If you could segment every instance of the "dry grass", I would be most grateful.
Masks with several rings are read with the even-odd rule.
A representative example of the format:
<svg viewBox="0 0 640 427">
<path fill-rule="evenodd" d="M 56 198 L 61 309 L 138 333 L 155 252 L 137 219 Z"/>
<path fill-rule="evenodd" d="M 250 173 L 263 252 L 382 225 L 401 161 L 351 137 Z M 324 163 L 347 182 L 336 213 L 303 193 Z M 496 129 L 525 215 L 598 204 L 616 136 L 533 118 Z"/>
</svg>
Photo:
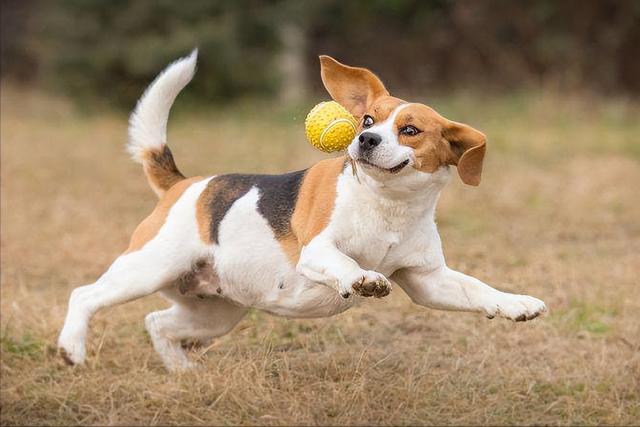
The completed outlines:
<svg viewBox="0 0 640 427">
<path fill-rule="evenodd" d="M 329 319 L 296 321 L 253 312 L 230 334 L 193 356 L 202 359 L 203 369 L 179 376 L 166 374 L 143 329 L 142 316 L 167 304 L 155 296 L 100 313 L 93 321 L 87 368 L 70 369 L 59 362 L 53 346 L 66 310 L 66 298 L 73 287 L 93 281 L 124 247 L 133 228 L 155 204 L 140 169 L 123 154 L 127 118 L 110 114 L 83 116 L 59 101 L 15 89 L 2 88 L 1 424 L 32 424 L 634 424 L 640 419 L 640 222 L 639 107 L 622 102 L 518 96 L 492 100 L 464 96 L 431 102 L 446 115 L 484 129 L 492 143 L 482 186 L 475 190 L 455 183 L 444 192 L 439 211 L 440 228 L 449 263 L 500 288 L 540 296 L 552 308 L 549 316 L 526 324 L 486 319 L 479 315 L 433 311 L 412 305 L 398 287 L 390 296 Z M 271 172 L 303 167 L 322 157 L 304 143 L 299 110 L 293 122 L 290 114 L 247 107 L 225 112 L 181 113 L 171 123 L 170 140 L 180 167 L 190 174 L 237 170 Z"/>
</svg>

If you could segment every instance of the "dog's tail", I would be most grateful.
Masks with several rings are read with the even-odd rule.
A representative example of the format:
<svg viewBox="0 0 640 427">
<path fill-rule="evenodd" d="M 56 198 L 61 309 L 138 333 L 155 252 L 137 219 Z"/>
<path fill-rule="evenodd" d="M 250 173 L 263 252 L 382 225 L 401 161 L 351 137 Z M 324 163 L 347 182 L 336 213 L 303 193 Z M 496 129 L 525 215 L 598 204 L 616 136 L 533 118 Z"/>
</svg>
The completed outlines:
<svg viewBox="0 0 640 427">
<path fill-rule="evenodd" d="M 197 57 L 197 48 L 191 54 L 172 63 L 158 76 L 146 90 L 138 102 L 129 120 L 129 142 L 126 148 L 134 160 L 142 164 L 150 186 L 159 197 L 174 184 L 186 178 L 178 169 L 174 161 L 173 156 L 166 144 L 166 131 L 169 112 L 175 99 L 180 92 L 191 80 L 195 72 Z"/>
</svg>

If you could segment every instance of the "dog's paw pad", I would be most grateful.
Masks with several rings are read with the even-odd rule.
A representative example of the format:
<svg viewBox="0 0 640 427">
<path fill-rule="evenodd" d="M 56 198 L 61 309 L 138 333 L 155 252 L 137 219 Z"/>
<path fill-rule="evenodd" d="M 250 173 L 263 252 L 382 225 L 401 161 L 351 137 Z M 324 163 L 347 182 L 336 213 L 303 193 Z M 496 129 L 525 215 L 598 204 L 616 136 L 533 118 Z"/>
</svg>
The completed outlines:
<svg viewBox="0 0 640 427">
<path fill-rule="evenodd" d="M 493 306 L 491 310 L 487 310 L 487 317 L 491 318 L 496 315 L 518 322 L 531 320 L 541 315 L 547 311 L 546 305 L 540 299 L 525 295 L 503 294 L 502 298 Z"/>
<path fill-rule="evenodd" d="M 58 354 L 67 366 L 75 366 L 82 365 L 84 361 L 81 356 L 75 355 L 71 352 L 67 351 L 64 347 L 58 347 Z"/>
<path fill-rule="evenodd" d="M 67 352 L 64 348 L 59 348 L 58 351 L 58 353 L 66 365 L 70 366 L 74 366 L 75 364 Z"/>
<path fill-rule="evenodd" d="M 391 291 L 391 284 L 383 275 L 376 272 L 368 271 L 359 281 L 355 282 L 352 286 L 354 293 L 364 297 L 372 297 L 381 298 L 387 296 Z"/>
</svg>

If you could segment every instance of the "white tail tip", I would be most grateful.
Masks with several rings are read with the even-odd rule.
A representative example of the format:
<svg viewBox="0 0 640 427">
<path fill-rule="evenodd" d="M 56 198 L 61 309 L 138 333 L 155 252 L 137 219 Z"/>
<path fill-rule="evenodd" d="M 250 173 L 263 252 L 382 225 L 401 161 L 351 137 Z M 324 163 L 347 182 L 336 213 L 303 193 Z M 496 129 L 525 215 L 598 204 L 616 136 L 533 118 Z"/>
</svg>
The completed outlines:
<svg viewBox="0 0 640 427">
<path fill-rule="evenodd" d="M 188 56 L 177 60 L 165 68 L 148 87 L 138 102 L 129 120 L 129 142 L 126 148 L 135 160 L 142 163 L 144 159 L 144 153 L 150 150 L 161 150 L 166 143 L 166 133 L 168 117 L 173 102 L 182 89 L 191 81 L 196 69 L 198 50 L 194 49 Z"/>
</svg>

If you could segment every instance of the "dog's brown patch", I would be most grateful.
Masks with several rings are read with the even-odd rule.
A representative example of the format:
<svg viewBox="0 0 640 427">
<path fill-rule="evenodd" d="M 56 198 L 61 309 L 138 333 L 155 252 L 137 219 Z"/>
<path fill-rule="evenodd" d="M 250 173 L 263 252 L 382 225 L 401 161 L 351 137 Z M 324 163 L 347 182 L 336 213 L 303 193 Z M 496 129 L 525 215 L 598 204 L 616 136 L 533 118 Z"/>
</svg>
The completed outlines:
<svg viewBox="0 0 640 427">
<path fill-rule="evenodd" d="M 300 248 L 307 244 L 327 226 L 334 208 L 336 196 L 338 178 L 343 171 L 347 162 L 346 156 L 320 161 L 309 169 L 301 185 L 295 209 L 291 219 L 292 231 L 298 242 Z"/>
<path fill-rule="evenodd" d="M 176 165 L 171 151 L 168 146 L 164 146 L 161 150 L 149 150 L 144 153 L 143 168 L 151 187 L 158 196 L 162 196 L 165 192 L 179 182 L 186 178 L 178 169 Z"/>
<path fill-rule="evenodd" d="M 290 232 L 278 238 L 278 241 L 286 255 L 292 265 L 296 265 L 299 259 L 301 248 L 298 238 L 292 233 L 294 232 Z"/>
<path fill-rule="evenodd" d="M 396 109 L 401 105 L 406 103 L 406 102 L 398 98 L 391 96 L 384 96 L 377 99 L 367 108 L 366 113 L 374 119 L 374 124 L 378 124 L 387 120 Z M 363 131 L 362 127 L 360 127 L 359 131 Z M 362 126 L 362 119 L 359 125 Z"/>
<path fill-rule="evenodd" d="M 226 176 L 212 178 L 211 180 L 201 195 L 197 203 L 196 213 L 200 237 L 205 243 L 218 243 L 218 229 L 220 223 L 233 203 L 239 198 L 247 192 L 249 188 L 245 185 L 236 185 Z"/>
<path fill-rule="evenodd" d="M 132 235 L 129 246 L 125 253 L 129 253 L 140 249 L 149 241 L 155 237 L 167 218 L 168 212 L 188 187 L 194 183 L 201 180 L 203 177 L 192 177 L 178 182 L 166 191 L 159 201 L 151 214 L 140 223 Z"/>
<path fill-rule="evenodd" d="M 394 131 L 398 133 L 398 143 L 413 148 L 416 161 L 413 167 L 423 172 L 433 173 L 440 167 L 444 165 L 453 165 L 457 163 L 458 156 L 454 153 L 450 143 L 446 139 L 443 134 L 446 124 L 446 120 L 432 109 L 422 104 L 411 104 L 401 110 L 395 118 Z M 399 130 L 410 125 L 420 130 L 419 134 L 412 136 L 401 134 Z"/>
</svg>

